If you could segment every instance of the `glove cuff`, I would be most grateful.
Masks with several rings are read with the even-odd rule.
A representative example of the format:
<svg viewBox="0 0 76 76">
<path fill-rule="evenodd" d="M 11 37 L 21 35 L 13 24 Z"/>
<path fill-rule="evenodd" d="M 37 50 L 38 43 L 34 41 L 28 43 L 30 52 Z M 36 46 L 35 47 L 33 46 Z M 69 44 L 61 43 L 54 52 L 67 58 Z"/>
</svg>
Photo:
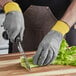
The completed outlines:
<svg viewBox="0 0 76 76">
<path fill-rule="evenodd" d="M 51 29 L 59 32 L 64 36 L 67 32 L 69 32 L 69 28 L 70 29 L 68 25 L 68 24 L 63 21 L 59 21 L 61 20 L 57 21 L 53 28 Z"/>
<path fill-rule="evenodd" d="M 9 2 L 5 4 L 4 9 L 5 13 L 11 12 L 14 11 L 20 11 L 21 13 L 21 10 L 19 6 L 16 2 Z"/>
</svg>

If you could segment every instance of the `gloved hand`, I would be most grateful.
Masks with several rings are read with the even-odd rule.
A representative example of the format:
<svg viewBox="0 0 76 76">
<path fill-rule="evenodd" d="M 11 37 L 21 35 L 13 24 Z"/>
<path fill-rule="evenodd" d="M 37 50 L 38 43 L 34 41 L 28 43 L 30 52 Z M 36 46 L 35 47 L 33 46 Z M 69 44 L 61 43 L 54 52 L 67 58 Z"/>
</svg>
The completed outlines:
<svg viewBox="0 0 76 76">
<path fill-rule="evenodd" d="M 60 47 L 61 42 L 63 38 L 63 35 L 69 31 L 69 28 L 66 23 L 65 23 L 61 21 L 57 21 L 57 22 L 50 32 L 45 36 L 39 45 L 38 49 L 36 53 L 33 58 L 34 65 L 35 64 L 36 64 L 40 66 L 46 65 L 49 64 L 57 57 L 58 51 Z"/>
<path fill-rule="evenodd" d="M 22 42 L 23 38 L 24 28 L 24 20 L 23 15 L 20 8 L 17 3 L 13 2 L 9 2 L 11 3 L 7 3 L 4 7 L 4 10 L 6 14 L 6 16 L 5 20 L 3 24 L 4 28 L 6 31 L 8 35 L 8 39 L 9 38 L 11 42 L 14 42 L 15 38 L 19 35 Z"/>
</svg>

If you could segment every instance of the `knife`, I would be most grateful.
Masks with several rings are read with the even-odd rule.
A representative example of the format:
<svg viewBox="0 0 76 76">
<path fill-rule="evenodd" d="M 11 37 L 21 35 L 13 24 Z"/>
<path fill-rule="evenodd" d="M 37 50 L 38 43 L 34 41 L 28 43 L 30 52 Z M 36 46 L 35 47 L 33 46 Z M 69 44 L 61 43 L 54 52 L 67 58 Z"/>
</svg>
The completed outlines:
<svg viewBox="0 0 76 76">
<path fill-rule="evenodd" d="M 20 53 L 23 57 L 25 60 L 26 69 L 29 71 L 31 70 L 29 63 L 26 56 L 22 47 L 21 42 L 19 36 L 20 35 L 18 35 L 15 40 L 15 41 L 17 45 L 17 47 Z M 3 37 L 6 39 L 8 39 L 8 36 L 6 30 L 3 34 Z"/>
<path fill-rule="evenodd" d="M 26 69 L 29 71 L 31 70 L 29 63 L 25 54 L 21 44 L 21 42 L 17 37 L 16 44 L 17 42 L 17 47 L 20 53 L 24 58 L 25 60 Z"/>
</svg>

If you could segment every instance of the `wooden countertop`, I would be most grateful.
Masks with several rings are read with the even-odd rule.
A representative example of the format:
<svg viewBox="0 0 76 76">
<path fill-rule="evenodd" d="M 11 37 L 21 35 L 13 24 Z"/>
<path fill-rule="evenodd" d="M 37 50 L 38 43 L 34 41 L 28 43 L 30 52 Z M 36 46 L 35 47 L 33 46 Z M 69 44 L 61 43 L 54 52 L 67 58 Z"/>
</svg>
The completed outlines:
<svg viewBox="0 0 76 76">
<path fill-rule="evenodd" d="M 19 62 L 19 58 L 20 54 L 18 53 L 12 53 L 14 54 L 0 55 L 0 76 L 74 76 L 72 75 L 76 76 L 76 66 L 71 66 L 57 65 L 50 65 L 42 67 L 40 67 L 32 68 L 30 72 L 28 71 L 24 68 L 20 66 Z M 32 57 L 30 56 L 34 55 L 35 52 L 26 52 L 27 57 Z"/>
</svg>

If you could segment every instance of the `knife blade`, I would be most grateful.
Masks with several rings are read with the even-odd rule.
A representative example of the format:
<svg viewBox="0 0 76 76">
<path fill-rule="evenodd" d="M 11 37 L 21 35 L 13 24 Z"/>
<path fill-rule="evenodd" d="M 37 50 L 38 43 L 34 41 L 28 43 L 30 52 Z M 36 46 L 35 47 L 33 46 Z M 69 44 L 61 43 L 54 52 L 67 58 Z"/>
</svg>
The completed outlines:
<svg viewBox="0 0 76 76">
<path fill-rule="evenodd" d="M 29 63 L 25 54 L 20 41 L 18 39 L 17 41 L 17 47 L 20 53 L 24 58 L 25 60 L 26 68 L 29 72 L 31 69 Z"/>
</svg>

